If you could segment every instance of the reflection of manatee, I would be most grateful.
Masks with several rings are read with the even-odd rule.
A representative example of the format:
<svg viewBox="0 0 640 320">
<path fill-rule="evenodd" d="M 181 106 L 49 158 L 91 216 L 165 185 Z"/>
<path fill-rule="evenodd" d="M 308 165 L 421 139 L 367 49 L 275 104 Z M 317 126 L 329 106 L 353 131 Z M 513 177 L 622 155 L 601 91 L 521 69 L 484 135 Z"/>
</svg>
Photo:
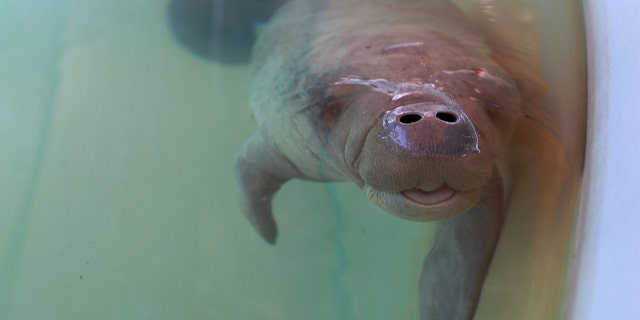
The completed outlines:
<svg viewBox="0 0 640 320">
<path fill-rule="evenodd" d="M 493 39 L 483 24 L 471 20 L 446 0 L 299 0 L 283 5 L 261 32 L 253 51 L 251 106 L 260 129 L 246 142 L 237 156 L 236 169 L 242 209 L 262 237 L 271 244 L 275 242 L 278 231 L 271 211 L 272 197 L 285 182 L 294 178 L 318 181 L 354 181 L 372 201 L 387 211 L 402 218 L 418 221 L 441 220 L 434 245 L 425 261 L 420 282 L 421 319 L 470 319 L 475 311 L 482 286 L 500 234 L 507 192 L 519 164 L 513 162 L 510 140 L 514 135 L 535 136 L 546 126 L 545 118 L 533 105 L 545 87 L 530 64 L 506 50 L 505 39 Z M 232 2 L 221 1 L 229 12 L 222 21 L 212 20 L 216 12 L 186 29 L 176 24 L 174 30 L 183 43 L 201 54 L 207 45 L 227 52 L 208 56 L 221 62 L 248 57 L 242 51 L 253 39 L 251 25 L 234 29 L 242 10 L 257 20 L 266 18 L 245 7 L 229 9 Z M 181 30 L 208 27 L 217 32 L 234 31 L 217 40 L 189 38 Z M 200 1 L 174 1 L 171 8 L 183 10 L 180 4 Z M 216 36 L 205 32 L 200 37 Z"/>
</svg>

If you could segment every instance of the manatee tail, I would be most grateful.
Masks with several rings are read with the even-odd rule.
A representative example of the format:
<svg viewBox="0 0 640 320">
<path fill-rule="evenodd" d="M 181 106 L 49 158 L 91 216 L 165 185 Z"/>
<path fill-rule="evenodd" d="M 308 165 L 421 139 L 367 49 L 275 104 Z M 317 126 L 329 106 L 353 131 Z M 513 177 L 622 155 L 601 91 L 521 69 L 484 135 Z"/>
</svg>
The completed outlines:
<svg viewBox="0 0 640 320">
<path fill-rule="evenodd" d="M 267 21 L 273 13 L 285 0 L 171 0 L 166 8 L 171 31 L 179 43 L 198 56 L 223 64 L 243 64 L 247 63 L 251 54 L 251 49 L 255 40 L 255 29 L 258 23 Z"/>
</svg>

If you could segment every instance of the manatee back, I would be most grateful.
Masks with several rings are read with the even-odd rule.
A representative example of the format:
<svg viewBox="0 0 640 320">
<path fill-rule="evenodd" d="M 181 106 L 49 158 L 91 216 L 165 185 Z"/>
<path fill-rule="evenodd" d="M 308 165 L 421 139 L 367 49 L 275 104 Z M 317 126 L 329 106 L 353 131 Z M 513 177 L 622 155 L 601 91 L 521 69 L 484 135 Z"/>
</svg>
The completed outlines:
<svg viewBox="0 0 640 320">
<path fill-rule="evenodd" d="M 307 0 L 303 1 L 293 0 L 283 5 L 272 17 L 259 34 L 252 54 L 251 67 L 252 71 L 250 104 L 257 123 L 269 120 L 273 116 L 281 117 L 292 114 L 309 105 L 307 90 L 313 85 L 309 68 L 308 53 L 314 42 L 314 29 L 319 16 L 318 14 L 326 4 L 327 0 Z"/>
</svg>

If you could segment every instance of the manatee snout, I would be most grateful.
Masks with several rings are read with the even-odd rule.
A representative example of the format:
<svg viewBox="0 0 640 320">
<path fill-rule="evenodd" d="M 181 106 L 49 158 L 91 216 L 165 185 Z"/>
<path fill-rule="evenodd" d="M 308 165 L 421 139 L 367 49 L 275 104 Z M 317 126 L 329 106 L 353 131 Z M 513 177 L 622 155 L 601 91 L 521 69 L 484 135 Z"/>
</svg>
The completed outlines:
<svg viewBox="0 0 640 320">
<path fill-rule="evenodd" d="M 382 114 L 368 134 L 362 151 L 357 162 L 357 170 L 364 183 L 363 188 L 368 197 L 375 203 L 389 212 L 403 218 L 416 221 L 431 221 L 459 215 L 474 206 L 480 197 L 480 190 L 489 180 L 493 172 L 493 164 L 487 152 L 482 152 L 478 131 L 473 122 L 456 101 L 433 101 L 434 99 L 392 106 Z"/>
<path fill-rule="evenodd" d="M 384 133 L 391 141 L 406 150 L 406 152 L 418 156 L 440 156 L 465 157 L 469 151 L 479 153 L 478 144 L 478 137 L 473 124 L 458 105 L 449 105 L 428 102 L 426 103 L 415 103 L 396 107 L 386 112 L 382 119 Z"/>
</svg>

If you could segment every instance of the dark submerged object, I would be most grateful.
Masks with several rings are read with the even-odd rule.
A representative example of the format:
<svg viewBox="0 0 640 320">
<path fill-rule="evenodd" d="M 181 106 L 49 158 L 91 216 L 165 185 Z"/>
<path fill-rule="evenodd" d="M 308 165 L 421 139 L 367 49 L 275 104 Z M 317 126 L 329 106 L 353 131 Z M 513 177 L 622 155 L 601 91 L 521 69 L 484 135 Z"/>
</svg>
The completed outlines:
<svg viewBox="0 0 640 320">
<path fill-rule="evenodd" d="M 167 10 L 171 31 L 177 40 L 195 54 L 206 59 L 210 59 L 225 64 L 246 64 L 249 60 L 251 49 L 255 41 L 255 29 L 259 23 L 267 21 L 272 14 L 285 0 L 171 0 L 169 4 Z"/>
<path fill-rule="evenodd" d="M 531 93 L 523 91 L 521 74 L 514 78 L 509 72 L 519 69 L 510 57 L 499 59 L 482 28 L 448 1 L 376 0 L 295 0 L 285 4 L 275 14 L 257 39 L 252 55 L 251 107 L 260 129 L 244 145 L 236 158 L 236 173 L 242 209 L 260 235 L 268 242 L 275 243 L 278 231 L 271 211 L 272 197 L 287 180 L 295 178 L 318 181 L 354 181 L 372 201 L 390 213 L 409 220 L 422 221 L 440 220 L 435 242 L 424 262 L 420 283 L 421 319 L 471 319 L 476 309 L 483 283 L 499 237 L 504 215 L 503 178 L 509 175 L 508 161 L 502 159 L 519 118 L 532 116 L 524 102 L 531 102 Z M 215 1 L 173 0 L 169 8 L 174 33 L 183 44 L 202 56 L 223 63 L 236 63 L 246 60 L 254 35 L 254 21 L 264 20 L 282 1 Z M 196 8 L 223 8 L 222 21 L 216 20 L 217 14 L 203 15 Z M 212 32 L 198 33 L 208 26 Z M 259 2 L 262 9 L 250 6 Z M 191 10 L 196 18 L 188 18 Z"/>
</svg>

